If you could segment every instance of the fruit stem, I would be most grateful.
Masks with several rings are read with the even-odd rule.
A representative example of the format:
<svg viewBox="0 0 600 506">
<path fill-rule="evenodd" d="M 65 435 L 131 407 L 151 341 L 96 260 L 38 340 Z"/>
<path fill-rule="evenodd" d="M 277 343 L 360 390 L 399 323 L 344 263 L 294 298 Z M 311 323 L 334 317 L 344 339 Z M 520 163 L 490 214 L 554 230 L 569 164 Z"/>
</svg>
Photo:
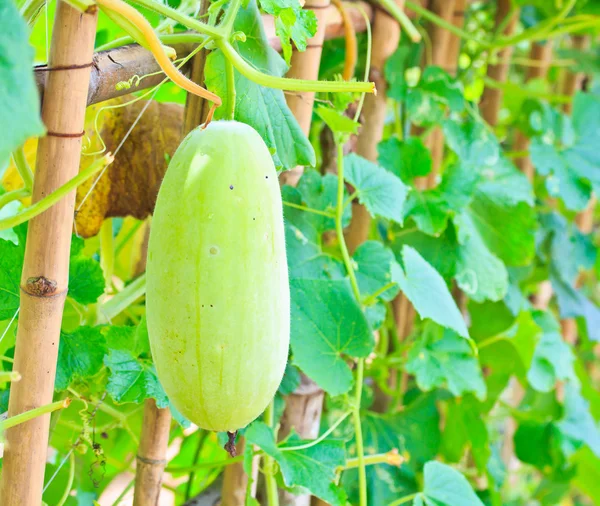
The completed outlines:
<svg viewBox="0 0 600 506">
<path fill-rule="evenodd" d="M 268 506 L 279 506 L 279 500 L 277 486 L 275 477 L 274 462 L 272 457 L 265 455 L 264 458 L 264 472 Z M 274 429 L 274 437 L 277 438 L 277 432 L 274 428 L 274 401 L 271 401 L 265 411 L 264 416 L 265 423 L 270 427 Z"/>
<path fill-rule="evenodd" d="M 375 85 L 371 82 L 357 82 L 323 81 L 305 80 L 280 77 L 269 75 L 256 69 L 241 56 L 228 41 L 218 38 L 215 42 L 222 51 L 227 59 L 229 59 L 238 72 L 250 80 L 260 85 L 272 88 L 290 91 L 311 92 L 364 92 L 375 93 Z"/>
</svg>

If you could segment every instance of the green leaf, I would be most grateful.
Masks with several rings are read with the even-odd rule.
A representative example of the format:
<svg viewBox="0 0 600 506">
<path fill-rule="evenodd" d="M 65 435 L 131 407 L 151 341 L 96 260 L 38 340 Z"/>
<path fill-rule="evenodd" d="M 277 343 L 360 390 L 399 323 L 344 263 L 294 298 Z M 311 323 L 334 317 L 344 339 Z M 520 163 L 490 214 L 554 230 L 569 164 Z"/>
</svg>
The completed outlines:
<svg viewBox="0 0 600 506">
<path fill-rule="evenodd" d="M 348 280 L 314 280 L 292 279 L 290 283 L 291 295 L 291 345 L 293 353 L 293 362 L 322 388 L 332 395 L 338 395 L 349 391 L 353 382 L 352 373 L 346 362 L 346 356 L 355 357 L 366 357 L 374 347 L 374 338 L 363 313 L 352 292 Z"/>
<path fill-rule="evenodd" d="M 582 317 L 585 321 L 589 338 L 591 341 L 600 341 L 600 309 L 590 300 L 585 296 L 581 290 L 577 289 L 570 283 L 564 280 L 560 274 L 551 269 L 550 274 L 550 280 L 557 299 L 561 318 L 567 318 Z"/>
<path fill-rule="evenodd" d="M 136 358 L 130 351 L 115 349 L 109 349 L 108 355 L 104 356 L 104 364 L 108 367 L 110 374 L 106 390 L 116 403 L 122 403 L 132 402 L 139 404 L 148 398 L 154 398 L 159 408 L 169 407 L 169 401 L 159 381 L 153 364 L 148 360 Z"/>
<path fill-rule="evenodd" d="M 313 11 L 309 10 L 303 10 L 298 0 L 260 0 L 260 5 L 265 12 L 274 16 L 275 22 L 276 34 L 280 39 L 285 59 L 289 65 L 292 52 L 292 40 L 298 50 L 302 51 L 306 50 L 308 39 L 314 36 L 317 30 L 317 19 Z"/>
<path fill-rule="evenodd" d="M 405 77 L 405 72 L 409 63 L 411 50 L 411 46 L 407 45 L 399 44 L 393 54 L 386 60 L 384 68 L 384 73 L 388 88 L 386 91 L 387 96 L 398 101 L 404 101 L 407 88 Z"/>
<path fill-rule="evenodd" d="M 0 96 L 0 130 L 2 134 L 0 138 L 0 168 L 6 165 L 12 151 L 21 146 L 30 137 L 42 135 L 46 132 L 40 116 L 40 101 L 33 74 L 34 52 L 28 41 L 29 37 L 28 28 L 12 0 L 3 1 L 0 7 L 0 24 L 3 28 L 0 34 L 0 52 L 3 56 L 0 62 L 0 88 L 2 92 Z"/>
<path fill-rule="evenodd" d="M 360 201 L 367 209 L 372 216 L 386 218 L 402 224 L 404 215 L 403 206 L 409 189 L 396 175 L 379 166 L 353 153 L 344 157 L 344 178 L 354 187 Z"/>
<path fill-rule="evenodd" d="M 442 328 L 434 324 L 427 324 L 424 329 L 420 338 L 410 350 L 405 369 L 416 377 L 417 384 L 421 390 L 427 391 L 446 385 L 453 395 L 459 397 L 470 392 L 474 393 L 482 401 L 486 395 L 486 388 L 481 369 L 477 359 L 467 341 L 451 331 Z"/>
<path fill-rule="evenodd" d="M 299 370 L 294 366 L 288 362 L 286 366 L 285 372 L 278 390 L 282 395 L 288 395 L 292 393 L 300 386 L 301 382 L 301 376 Z"/>
<path fill-rule="evenodd" d="M 384 415 L 368 411 L 361 415 L 361 422 L 365 451 L 367 455 L 386 453 L 395 450 L 402 454 L 408 454 L 411 459 L 400 467 L 383 464 L 367 467 L 367 489 L 369 505 L 387 505 L 399 496 L 408 495 L 417 491 L 415 474 L 421 471 L 424 463 L 436 457 L 440 447 L 440 418 L 436 405 L 436 396 L 432 394 L 423 394 L 404 406 L 402 412 Z M 346 470 L 342 476 L 342 483 L 349 496 L 351 504 L 358 504 L 358 475 L 356 470 Z M 354 437 L 347 445 L 349 456 L 356 456 L 356 447 Z"/>
<path fill-rule="evenodd" d="M 443 122 L 443 128 L 447 144 L 456 154 L 461 164 L 480 170 L 484 167 L 495 166 L 498 162 L 500 158 L 500 147 L 496 138 L 492 132 L 482 121 L 472 120 L 461 122 L 450 119 Z"/>
<path fill-rule="evenodd" d="M 432 166 L 432 162 L 431 153 L 423 143 L 420 137 L 410 137 L 406 140 L 402 141 L 395 137 L 391 137 L 378 143 L 378 160 L 379 164 L 399 177 L 404 183 L 411 184 L 415 178 L 425 176 L 431 172 Z"/>
<path fill-rule="evenodd" d="M 550 312 L 535 312 L 534 321 L 542 330 L 541 338 L 536 347 L 527 376 L 528 381 L 533 388 L 541 392 L 551 392 L 555 387 L 557 381 L 576 380 L 574 369 L 574 356 L 571 349 L 562 337 L 560 325 Z"/>
<path fill-rule="evenodd" d="M 412 121 L 419 125 L 441 123 L 446 111 L 461 112 L 464 108 L 464 101 L 462 84 L 438 67 L 428 65 L 423 72 L 421 79 L 417 86 L 409 89 L 406 100 L 407 111 Z"/>
<path fill-rule="evenodd" d="M 334 506 L 345 506 L 345 495 L 342 489 L 335 484 L 336 468 L 345 464 L 345 453 L 343 441 L 330 439 L 325 439 L 317 444 L 301 450 L 285 451 L 285 447 L 294 447 L 308 443 L 294 435 L 288 439 L 284 445 L 278 447 L 274 439 L 274 434 L 271 428 L 261 422 L 255 422 L 245 431 L 245 436 L 248 443 L 257 445 L 268 455 L 275 459 L 279 465 L 286 487 L 302 487 Z"/>
<path fill-rule="evenodd" d="M 12 318 L 19 308 L 20 292 L 20 284 L 25 248 L 25 241 L 27 228 L 25 224 L 14 229 L 18 239 L 18 244 L 14 244 L 11 240 L 0 239 L 0 321 Z"/>
<path fill-rule="evenodd" d="M 446 460 L 457 463 L 461 460 L 468 445 L 469 446 L 478 469 L 484 472 L 491 455 L 487 429 L 482 404 L 468 394 L 463 398 L 457 398 L 449 400 L 446 420 L 452 420 L 452 423 L 447 423 L 443 434 L 442 447 L 442 452 Z"/>
<path fill-rule="evenodd" d="M 446 284 L 440 275 L 416 250 L 409 246 L 404 246 L 401 253 L 403 269 L 399 271 L 398 282 L 402 291 L 411 302 L 422 319 L 429 318 L 440 325 L 452 329 L 464 338 L 468 338 L 468 332 L 461 314 L 448 289 Z"/>
<path fill-rule="evenodd" d="M 80 303 L 85 305 L 95 303 L 104 292 L 105 286 L 105 279 L 101 268 L 99 262 L 89 257 L 85 256 L 83 252 L 84 240 L 74 235 L 72 238 L 70 262 L 69 267 L 69 290 L 68 295 Z"/>
<path fill-rule="evenodd" d="M 299 165 L 315 165 L 315 152 L 287 105 L 282 91 L 261 86 L 250 81 L 234 70 L 235 74 L 236 98 L 235 119 L 251 126 L 259 133 L 269 148 L 275 151 L 274 158 L 275 164 L 278 168 L 291 169 Z M 282 76 L 287 70 L 286 64 L 276 52 L 269 46 L 255 1 L 251 0 L 247 7 L 240 9 L 234 25 L 235 31 L 243 31 L 247 38 L 245 43 L 235 42 L 236 48 L 242 56 L 251 64 L 262 71 L 275 76 Z M 209 89 L 222 97 L 227 97 L 227 89 L 224 56 L 220 50 L 214 50 L 207 57 L 205 78 L 206 84 Z M 222 119 L 226 113 L 226 107 L 219 107 L 215 113 L 215 119 Z"/>
<path fill-rule="evenodd" d="M 546 176 L 545 183 L 549 194 L 562 199 L 569 210 L 581 211 L 586 207 L 593 189 L 600 190 L 600 155 L 595 147 L 598 141 L 600 105 L 600 96 L 580 92 L 574 97 L 573 110 L 572 133 L 567 118 L 556 111 L 548 111 L 547 116 L 557 119 L 549 127 L 548 131 L 533 139 L 530 148 L 531 158 L 539 174 Z M 563 129 L 563 124 L 567 124 L 567 136 Z"/>
<path fill-rule="evenodd" d="M 503 262 L 488 249 L 471 216 L 468 212 L 464 212 L 454 218 L 459 245 L 455 279 L 458 285 L 470 298 L 477 302 L 482 302 L 486 300 L 497 301 L 501 300 L 506 296 L 508 289 L 508 273 Z"/>
<path fill-rule="evenodd" d="M 368 297 L 384 287 L 386 285 L 393 281 L 393 267 L 398 268 L 396 260 L 391 250 L 384 247 L 382 243 L 375 241 L 366 241 L 358 247 L 354 253 L 352 258 L 356 265 L 356 276 L 360 291 L 363 297 Z M 396 284 L 378 296 L 385 301 L 390 301 L 398 294 L 399 288 Z"/>
<path fill-rule="evenodd" d="M 405 206 L 405 218 L 412 218 L 420 230 L 425 233 L 432 236 L 438 236 L 446 229 L 450 213 L 450 207 L 440 189 L 436 188 L 431 190 L 421 191 L 411 191 Z"/>
<path fill-rule="evenodd" d="M 315 111 L 317 114 L 335 134 L 347 135 L 350 134 L 356 134 L 360 125 L 357 122 L 341 113 L 331 108 L 323 106 L 318 106 Z"/>
<path fill-rule="evenodd" d="M 424 489 L 421 495 L 427 504 L 438 506 L 458 506 L 483 506 L 482 502 L 475 493 L 469 483 L 463 475 L 451 467 L 436 461 L 432 461 L 425 464 L 424 471 Z"/>
<path fill-rule="evenodd" d="M 531 366 L 537 344 L 541 338 L 542 330 L 533 317 L 531 313 L 525 311 L 519 314 L 514 324 L 497 335 L 489 338 L 478 343 L 480 351 L 480 359 L 482 363 L 496 371 L 504 371 L 510 374 L 514 373 L 521 378 L 525 378 Z"/>
<path fill-rule="evenodd" d="M 560 432 L 560 444 L 563 451 L 567 457 L 571 455 L 584 445 L 587 445 L 597 457 L 600 457 L 600 428 L 590 413 L 588 401 L 583 398 L 578 388 L 571 382 L 566 382 L 565 389 L 564 414 L 562 418 L 556 425 Z"/>
<path fill-rule="evenodd" d="M 55 390 L 66 390 L 74 380 L 86 380 L 99 372 L 103 365 L 103 361 L 106 351 L 106 343 L 100 327 L 81 326 L 74 333 L 61 333 L 55 384 Z"/>
</svg>

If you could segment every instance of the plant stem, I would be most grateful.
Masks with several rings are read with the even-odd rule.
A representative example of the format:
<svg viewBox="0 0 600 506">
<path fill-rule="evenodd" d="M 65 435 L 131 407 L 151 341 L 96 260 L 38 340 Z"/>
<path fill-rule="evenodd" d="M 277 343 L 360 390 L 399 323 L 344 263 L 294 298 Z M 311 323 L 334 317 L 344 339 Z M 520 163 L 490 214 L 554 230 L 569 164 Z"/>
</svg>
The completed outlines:
<svg viewBox="0 0 600 506">
<path fill-rule="evenodd" d="M 18 372 L 14 371 L 2 371 L 4 372 L 0 372 L 0 383 L 9 382 L 15 382 L 20 380 L 21 376 Z"/>
<path fill-rule="evenodd" d="M 229 5 L 221 23 L 220 22 L 219 28 L 221 28 L 223 32 L 223 37 L 227 39 L 230 35 L 233 28 L 234 22 L 238 12 L 241 6 L 242 2 L 241 0 L 232 0 Z"/>
<path fill-rule="evenodd" d="M 114 241 L 113 234 L 112 219 L 108 218 L 103 221 L 100 232 L 100 263 L 105 279 L 105 289 L 110 292 L 112 285 L 112 278 L 114 270 Z"/>
<path fill-rule="evenodd" d="M 128 285 L 120 292 L 115 295 L 105 303 L 99 307 L 99 314 L 103 315 L 108 321 L 110 321 L 146 293 L 146 277 L 145 273 L 141 275 Z"/>
<path fill-rule="evenodd" d="M 172 467 L 166 467 L 165 472 L 174 474 L 179 473 L 186 474 L 192 471 L 203 469 L 208 469 L 225 467 L 239 462 L 243 462 L 244 455 L 239 455 L 235 457 L 223 460 L 208 462 L 202 462 L 192 466 Z"/>
<path fill-rule="evenodd" d="M 64 493 L 59 501 L 56 506 L 64 506 L 70 495 L 73 485 L 74 481 L 75 469 L 75 455 L 72 449 L 69 456 L 69 474 L 67 484 Z"/>
<path fill-rule="evenodd" d="M 380 454 L 365 456 L 364 461 L 365 465 L 387 464 L 389 465 L 400 466 L 405 461 L 404 457 L 394 451 Z M 337 469 L 339 471 L 357 468 L 359 464 L 359 458 L 351 458 L 346 460 L 346 464 Z"/>
<path fill-rule="evenodd" d="M 356 82 L 324 81 L 304 80 L 272 76 L 258 70 L 248 63 L 234 48 L 229 42 L 222 40 L 216 40 L 217 45 L 223 52 L 225 56 L 242 75 L 252 81 L 262 86 L 289 91 L 312 92 L 364 92 L 375 93 L 375 84 L 371 82 Z"/>
<path fill-rule="evenodd" d="M 0 230 L 12 228 L 33 218 L 44 212 L 58 202 L 81 184 L 105 167 L 107 164 L 112 163 L 113 159 L 112 155 L 108 154 L 96 161 L 66 183 L 53 192 L 31 206 L 14 216 L 8 217 L 0 220 Z"/>
<path fill-rule="evenodd" d="M 309 448 L 321 442 L 335 430 L 351 413 L 351 411 L 349 411 L 344 414 L 326 431 L 318 438 L 307 443 L 302 445 L 286 447 L 280 447 L 279 450 L 283 452 L 288 451 L 297 451 Z"/>
<path fill-rule="evenodd" d="M 402 498 L 389 504 L 389 506 L 400 506 L 398 505 L 404 504 L 415 499 L 419 494 L 420 493 L 415 493 L 410 495 L 409 495 Z"/>
<path fill-rule="evenodd" d="M 264 471 L 267 500 L 268 506 L 279 506 L 279 500 L 276 480 L 275 477 L 274 462 L 272 457 L 265 455 L 264 458 Z M 273 428 L 274 422 L 274 402 L 272 401 L 268 406 L 264 413 L 265 422 L 269 427 Z M 275 430 L 274 431 L 276 440 L 277 435 Z"/>
<path fill-rule="evenodd" d="M 225 60 L 226 87 L 227 89 L 227 105 L 226 118 L 231 120 L 235 119 L 236 91 L 235 82 L 235 74 L 234 70 L 233 65 L 230 60 L 226 59 Z"/>
<path fill-rule="evenodd" d="M 360 304 L 361 298 L 360 292 L 352 264 L 345 240 L 343 230 L 343 222 L 344 182 L 344 162 L 343 143 L 336 141 L 337 149 L 337 159 L 338 179 L 337 194 L 336 217 L 335 222 L 336 233 L 343 260 L 348 274 L 355 298 Z"/>
<path fill-rule="evenodd" d="M 343 259 L 350 281 L 356 301 L 360 304 L 361 300 L 361 296 L 354 270 L 344 237 L 342 218 L 343 220 L 344 182 L 344 161 L 343 144 L 340 140 L 336 138 L 338 179 L 336 211 L 336 234 Z M 367 506 L 367 490 L 366 471 L 362 430 L 360 415 L 360 408 L 364 375 L 364 358 L 359 358 L 357 362 L 356 395 L 352 412 L 353 417 L 358 463 L 359 487 L 359 506 Z"/>
<path fill-rule="evenodd" d="M 371 295 L 368 296 L 364 301 L 364 305 L 368 306 L 374 303 L 377 298 L 388 290 L 394 287 L 397 283 L 392 281 L 388 283 L 379 289 Z"/>
<path fill-rule="evenodd" d="M 284 200 L 283 205 L 285 206 L 300 210 L 311 213 L 328 217 L 335 220 L 336 215 L 332 213 L 325 211 L 320 210 L 297 204 L 285 201 Z"/>
<path fill-rule="evenodd" d="M 33 419 L 40 416 L 68 407 L 71 401 L 69 397 L 62 400 L 24 412 L 18 415 L 0 421 L 0 433 L 15 426 Z"/>
<path fill-rule="evenodd" d="M 20 147 L 12 153 L 13 159 L 16 167 L 23 181 L 25 189 L 31 191 L 33 187 L 33 180 L 34 178 L 33 173 L 27 161 L 25 156 L 23 147 Z"/>
<path fill-rule="evenodd" d="M 463 39 L 474 41 L 486 48 L 492 47 L 490 43 L 475 37 L 452 23 L 444 19 L 418 4 L 409 0 L 405 0 L 405 6 L 429 21 L 443 28 L 457 36 Z"/>
<path fill-rule="evenodd" d="M 21 189 L 14 190 L 0 195 L 0 209 L 9 203 L 24 198 L 31 196 L 31 192 L 25 188 L 19 188 Z"/>
<path fill-rule="evenodd" d="M 209 35 L 220 40 L 224 35 L 221 28 L 208 25 L 181 13 L 165 4 L 160 3 L 153 0 L 133 0 L 136 4 L 140 5 L 174 20 L 185 26 L 202 34 Z"/>
<path fill-rule="evenodd" d="M 163 45 L 170 45 L 190 43 L 202 43 L 207 40 L 207 35 L 200 34 L 193 32 L 181 32 L 183 33 L 167 34 L 156 34 Z M 105 51 L 130 44 L 135 43 L 135 40 L 130 36 L 124 36 L 106 43 L 96 48 L 96 52 Z"/>
<path fill-rule="evenodd" d="M 377 0 L 392 16 L 399 23 L 411 40 L 413 42 L 417 43 L 421 41 L 421 35 L 406 14 L 403 9 L 396 4 L 394 0 Z"/>
<path fill-rule="evenodd" d="M 122 503 L 121 502 L 129 490 L 133 487 L 135 482 L 135 478 L 134 477 L 127 485 L 113 503 L 112 506 L 118 506 Z"/>
</svg>

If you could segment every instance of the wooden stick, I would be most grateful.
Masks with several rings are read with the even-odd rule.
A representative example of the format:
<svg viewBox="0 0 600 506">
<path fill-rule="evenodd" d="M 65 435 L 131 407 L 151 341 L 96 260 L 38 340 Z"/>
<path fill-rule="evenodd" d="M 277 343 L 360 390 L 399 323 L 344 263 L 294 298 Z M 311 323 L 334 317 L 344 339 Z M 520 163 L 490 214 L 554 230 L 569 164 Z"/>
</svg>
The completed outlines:
<svg viewBox="0 0 600 506">
<path fill-rule="evenodd" d="M 29 222 L 21 284 L 21 295 L 14 368 L 22 374 L 22 381 L 12 384 L 9 406 L 9 417 L 52 402 L 62 316 L 68 283 L 69 256 L 75 199 L 74 191 L 58 203 Z M 95 11 L 82 13 L 60 0 L 57 5 L 49 59 L 49 70 L 42 109 L 42 118 L 49 134 L 39 140 L 37 155 L 37 167 L 33 190 L 32 202 L 38 201 L 78 174 L 83 128 L 97 18 Z M 41 502 L 47 451 L 50 416 L 46 415 L 9 429 L 5 434 L 6 442 L 3 464 L 1 503 L 5 506 L 39 506 Z"/>
<path fill-rule="evenodd" d="M 382 139 L 387 107 L 387 84 L 384 77 L 384 68 L 386 60 L 392 55 L 398 44 L 400 36 L 400 28 L 397 22 L 382 10 L 376 10 L 374 17 L 372 31 L 373 37 L 372 42 L 370 80 L 375 81 L 378 92 L 377 96 L 368 94 L 365 98 L 361 121 L 362 126 L 357 137 L 355 150 L 357 154 L 371 161 L 377 161 L 378 156 L 377 145 Z M 361 243 L 367 239 L 371 221 L 369 213 L 363 205 L 353 201 L 352 208 L 352 220 L 345 233 L 347 246 L 351 254 Z M 400 8 L 404 8 L 404 0 L 396 0 Z"/>
<path fill-rule="evenodd" d="M 493 88 L 488 86 L 485 89 L 479 106 L 482 116 L 487 123 L 493 127 L 497 125 L 503 94 L 502 90 L 498 88 Z M 492 79 L 499 82 L 505 82 L 507 78 L 510 66 L 510 60 L 513 50 L 510 46 L 499 51 L 497 55 L 498 63 L 488 65 L 487 76 Z M 495 18 L 496 28 L 504 21 L 511 10 L 511 0 L 499 0 Z M 510 36 L 514 31 L 518 19 L 517 10 L 503 29 L 504 36 Z"/>
<path fill-rule="evenodd" d="M 329 0 L 308 0 L 305 5 L 306 9 L 313 10 L 317 19 L 318 27 L 316 34 L 308 42 L 305 52 L 294 51 L 291 60 L 291 66 L 286 77 L 305 79 L 318 79 L 323 43 L 325 35 L 329 10 Z M 298 122 L 304 134 L 308 136 L 312 118 L 315 93 L 307 92 L 297 93 L 286 93 L 286 101 L 288 106 Z M 280 177 L 281 183 L 295 186 L 302 175 L 303 167 L 299 166 L 289 171 L 283 172 Z"/>
<path fill-rule="evenodd" d="M 539 66 L 529 66 L 527 72 L 526 81 L 538 78 L 542 78 L 546 76 L 552 59 L 552 41 L 548 41 L 544 44 L 533 43 L 530 52 L 530 59 L 541 62 Z M 515 163 L 522 172 L 526 174 L 531 182 L 534 176 L 535 171 L 529 156 L 524 156 L 515 159 Z M 516 152 L 523 152 L 528 150 L 530 142 L 529 138 L 525 136 L 522 132 L 517 132 L 513 148 Z"/>
<path fill-rule="evenodd" d="M 144 404 L 143 425 L 136 462 L 136 473 L 133 506 L 157 506 L 161 490 L 163 474 L 166 463 L 166 455 L 169 439 L 169 434 L 171 422 L 171 415 L 168 408 L 160 409 L 156 406 L 154 399 L 147 399 Z"/>
<path fill-rule="evenodd" d="M 563 83 L 563 89 L 562 94 L 570 97 L 574 96 L 577 91 L 581 89 L 586 75 L 582 72 L 573 72 L 567 69 L 564 82 Z M 573 49 L 584 50 L 588 48 L 590 44 L 590 37 L 586 35 L 576 35 L 572 37 L 572 45 Z M 563 105 L 563 109 L 566 114 L 572 114 L 572 102 L 568 102 Z"/>
<path fill-rule="evenodd" d="M 286 398 L 286 406 L 281 421 L 281 426 L 278 434 L 280 438 L 285 437 L 293 428 L 302 438 L 311 439 L 318 437 L 324 397 L 324 392 L 308 377 L 303 374 L 301 384 L 297 390 Z M 303 79 L 314 79 L 318 78 L 323 42 L 325 38 L 329 17 L 334 11 L 341 21 L 339 26 L 343 29 L 343 22 L 341 15 L 335 7 L 331 6 L 329 0 L 307 0 L 305 8 L 313 10 L 318 22 L 318 29 L 314 37 L 308 40 L 306 52 L 293 51 L 291 62 L 291 67 L 286 76 Z M 287 103 L 306 136 L 309 132 L 312 118 L 315 93 L 287 93 L 286 98 Z M 311 500 L 310 494 L 294 495 L 285 491 L 280 491 L 281 504 L 288 506 L 310 506 Z M 303 173 L 303 167 L 299 166 L 280 175 L 280 183 L 295 186 Z"/>
</svg>

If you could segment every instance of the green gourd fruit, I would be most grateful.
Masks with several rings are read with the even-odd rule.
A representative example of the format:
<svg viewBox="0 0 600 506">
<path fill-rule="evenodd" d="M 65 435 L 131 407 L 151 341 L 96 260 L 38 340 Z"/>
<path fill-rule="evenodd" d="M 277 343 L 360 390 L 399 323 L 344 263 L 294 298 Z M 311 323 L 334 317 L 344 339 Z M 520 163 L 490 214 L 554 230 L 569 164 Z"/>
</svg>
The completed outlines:
<svg viewBox="0 0 600 506">
<path fill-rule="evenodd" d="M 281 381 L 287 361 L 290 327 L 290 299 L 281 196 L 277 174 L 269 150 L 258 133 L 248 125 L 233 121 L 213 121 L 205 129 L 197 128 L 185 138 L 173 156 L 159 191 L 150 232 L 147 267 L 147 322 L 151 348 L 159 379 L 174 406 L 190 421 L 207 430 L 232 432 L 245 426 L 262 413 L 272 399 Z"/>
</svg>

